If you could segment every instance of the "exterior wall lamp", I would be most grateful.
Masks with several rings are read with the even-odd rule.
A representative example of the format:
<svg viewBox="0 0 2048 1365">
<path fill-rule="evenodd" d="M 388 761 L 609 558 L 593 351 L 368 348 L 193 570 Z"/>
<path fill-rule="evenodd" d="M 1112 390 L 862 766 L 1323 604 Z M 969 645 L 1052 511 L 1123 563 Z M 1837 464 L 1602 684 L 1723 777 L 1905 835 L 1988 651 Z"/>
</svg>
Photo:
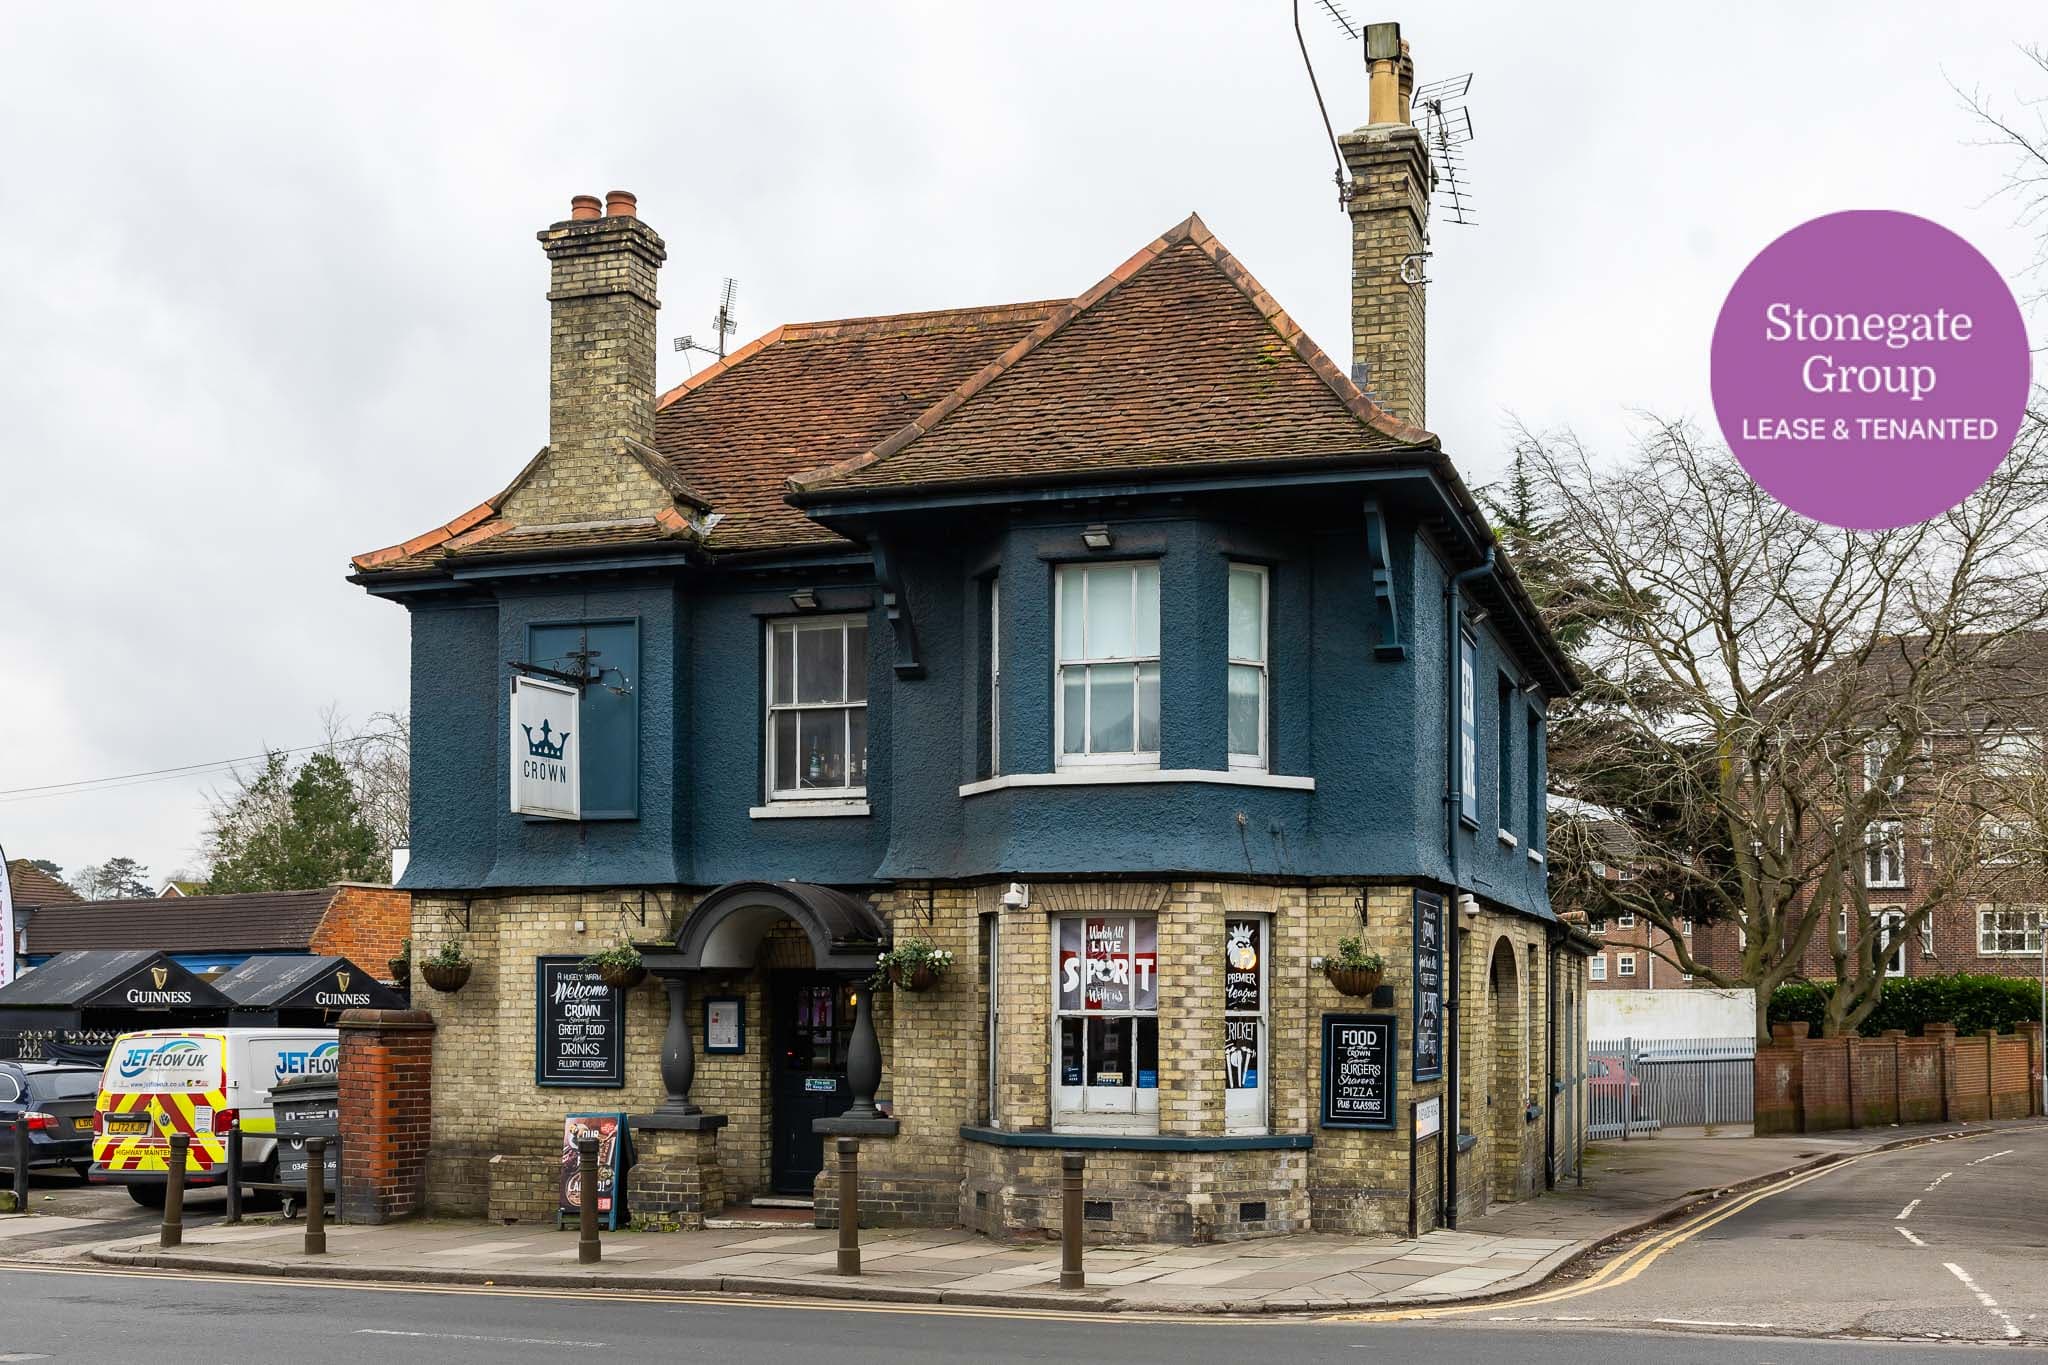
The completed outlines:
<svg viewBox="0 0 2048 1365">
<path fill-rule="evenodd" d="M 788 595 L 792 604 L 796 609 L 805 611 L 816 610 L 819 606 L 815 590 L 811 588 L 806 587 L 794 590 Z"/>
<path fill-rule="evenodd" d="M 1085 546 L 1092 550 L 1105 550 L 1113 547 L 1114 541 L 1112 532 L 1106 524 L 1096 523 L 1086 527 L 1081 535 Z"/>
</svg>

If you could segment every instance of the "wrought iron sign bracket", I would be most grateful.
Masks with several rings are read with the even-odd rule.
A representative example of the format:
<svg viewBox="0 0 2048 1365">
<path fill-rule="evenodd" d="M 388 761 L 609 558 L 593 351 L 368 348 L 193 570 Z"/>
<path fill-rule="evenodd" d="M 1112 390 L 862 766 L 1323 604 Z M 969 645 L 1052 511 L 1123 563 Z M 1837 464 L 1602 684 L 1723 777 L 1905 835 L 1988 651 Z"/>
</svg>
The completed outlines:
<svg viewBox="0 0 2048 1365">
<path fill-rule="evenodd" d="M 465 897 L 459 912 L 453 907 L 443 905 L 442 910 L 443 917 L 451 922 L 459 923 L 465 933 L 471 932 L 471 901 Z"/>
</svg>

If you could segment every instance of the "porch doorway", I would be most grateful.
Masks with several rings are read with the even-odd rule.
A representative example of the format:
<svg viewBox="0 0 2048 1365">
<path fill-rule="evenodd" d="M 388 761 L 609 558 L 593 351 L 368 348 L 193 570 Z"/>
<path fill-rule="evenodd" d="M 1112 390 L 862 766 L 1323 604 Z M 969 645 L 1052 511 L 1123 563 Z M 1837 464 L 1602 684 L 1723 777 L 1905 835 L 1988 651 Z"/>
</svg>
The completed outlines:
<svg viewBox="0 0 2048 1365">
<path fill-rule="evenodd" d="M 767 994 L 771 1017 L 770 1088 L 770 1185 L 775 1193 L 809 1197 L 824 1163 L 824 1140 L 813 1128 L 814 1120 L 840 1116 L 850 1104 L 847 1062 L 856 1009 L 856 982 L 841 974 L 799 970 L 770 971 Z"/>
</svg>

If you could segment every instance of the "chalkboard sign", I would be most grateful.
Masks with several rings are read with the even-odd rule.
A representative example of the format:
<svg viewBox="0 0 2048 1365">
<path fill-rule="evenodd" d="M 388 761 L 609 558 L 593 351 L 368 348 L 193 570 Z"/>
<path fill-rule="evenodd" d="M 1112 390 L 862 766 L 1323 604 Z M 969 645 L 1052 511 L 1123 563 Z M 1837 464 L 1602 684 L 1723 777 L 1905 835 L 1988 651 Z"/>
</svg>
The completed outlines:
<svg viewBox="0 0 2048 1365">
<path fill-rule="evenodd" d="M 584 966 L 580 957 L 568 956 L 536 958 L 536 1083 L 545 1087 L 619 1088 L 625 1085 L 622 993 L 606 985 L 595 969 Z"/>
<path fill-rule="evenodd" d="M 1443 1068 L 1443 989 L 1444 985 L 1443 922 L 1443 898 L 1435 892 L 1414 891 L 1413 924 L 1413 1011 L 1412 1030 L 1413 1080 L 1420 1082 L 1441 1078 Z"/>
<path fill-rule="evenodd" d="M 1395 1112 L 1397 1021 L 1394 1015 L 1326 1014 L 1322 1016 L 1322 1053 L 1321 1126 L 1336 1128 L 1395 1129 Z"/>
</svg>

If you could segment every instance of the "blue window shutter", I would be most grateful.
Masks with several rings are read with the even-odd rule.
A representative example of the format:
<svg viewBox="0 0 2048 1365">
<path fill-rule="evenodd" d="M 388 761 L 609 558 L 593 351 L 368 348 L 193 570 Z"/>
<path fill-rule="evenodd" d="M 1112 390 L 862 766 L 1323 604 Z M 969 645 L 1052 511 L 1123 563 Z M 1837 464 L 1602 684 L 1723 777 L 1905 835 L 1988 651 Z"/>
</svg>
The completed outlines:
<svg viewBox="0 0 2048 1365">
<path fill-rule="evenodd" d="M 580 754 L 583 815 L 585 819 L 637 818 L 638 792 L 638 706 L 642 683 L 637 620 L 534 625 L 529 628 L 530 661 L 572 673 L 582 661 L 575 656 L 582 650 L 591 650 L 590 668 L 603 674 L 600 681 L 585 686 L 579 708 L 584 738 Z"/>
</svg>

